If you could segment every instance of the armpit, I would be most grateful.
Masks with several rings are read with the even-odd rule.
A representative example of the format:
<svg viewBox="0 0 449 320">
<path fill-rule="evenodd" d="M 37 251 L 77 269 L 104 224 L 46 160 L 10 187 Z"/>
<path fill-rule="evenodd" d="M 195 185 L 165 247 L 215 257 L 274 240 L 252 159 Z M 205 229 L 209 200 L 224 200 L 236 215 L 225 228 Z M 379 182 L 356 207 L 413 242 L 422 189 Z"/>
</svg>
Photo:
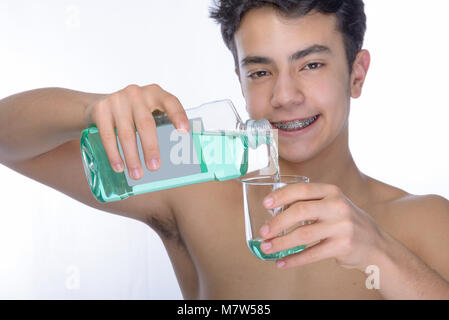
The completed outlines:
<svg viewBox="0 0 449 320">
<path fill-rule="evenodd" d="M 174 241 L 182 243 L 180 235 L 177 226 L 176 222 L 173 216 L 169 215 L 162 216 L 160 215 L 152 215 L 147 218 L 147 223 L 164 241 L 167 240 L 172 242 Z"/>
</svg>

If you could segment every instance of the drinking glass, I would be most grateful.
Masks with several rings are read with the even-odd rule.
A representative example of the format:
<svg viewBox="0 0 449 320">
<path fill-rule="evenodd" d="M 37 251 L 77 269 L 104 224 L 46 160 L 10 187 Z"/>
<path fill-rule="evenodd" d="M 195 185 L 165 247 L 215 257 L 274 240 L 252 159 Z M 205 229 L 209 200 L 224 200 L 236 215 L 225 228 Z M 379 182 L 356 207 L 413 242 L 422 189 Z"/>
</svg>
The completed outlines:
<svg viewBox="0 0 449 320">
<path fill-rule="evenodd" d="M 275 176 L 259 176 L 241 180 L 243 186 L 244 208 L 245 229 L 247 245 L 252 253 L 258 258 L 264 260 L 277 260 L 291 254 L 297 253 L 305 249 L 306 245 L 301 245 L 285 250 L 273 253 L 267 254 L 262 251 L 260 247 L 261 243 L 265 240 L 259 236 L 259 231 L 261 227 L 275 216 L 284 212 L 288 207 L 288 205 L 279 207 L 272 209 L 266 209 L 263 205 L 263 198 L 273 191 L 284 187 L 290 184 L 303 183 L 308 183 L 309 179 L 303 176 L 285 175 L 280 175 L 279 179 L 275 179 Z M 297 228 L 311 222 L 303 221 L 281 232 L 278 236 L 286 234 Z"/>
</svg>

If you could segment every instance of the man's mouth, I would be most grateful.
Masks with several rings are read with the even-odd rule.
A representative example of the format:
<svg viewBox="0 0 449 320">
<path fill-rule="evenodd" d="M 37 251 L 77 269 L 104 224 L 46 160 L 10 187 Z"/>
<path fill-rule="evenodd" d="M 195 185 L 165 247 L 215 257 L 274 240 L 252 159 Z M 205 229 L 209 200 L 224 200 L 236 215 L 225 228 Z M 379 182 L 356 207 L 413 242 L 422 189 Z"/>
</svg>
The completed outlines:
<svg viewBox="0 0 449 320">
<path fill-rule="evenodd" d="M 294 131 L 303 129 L 309 126 L 317 120 L 319 116 L 319 114 L 312 117 L 308 118 L 279 122 L 271 122 L 271 123 L 275 128 L 286 131 Z"/>
</svg>

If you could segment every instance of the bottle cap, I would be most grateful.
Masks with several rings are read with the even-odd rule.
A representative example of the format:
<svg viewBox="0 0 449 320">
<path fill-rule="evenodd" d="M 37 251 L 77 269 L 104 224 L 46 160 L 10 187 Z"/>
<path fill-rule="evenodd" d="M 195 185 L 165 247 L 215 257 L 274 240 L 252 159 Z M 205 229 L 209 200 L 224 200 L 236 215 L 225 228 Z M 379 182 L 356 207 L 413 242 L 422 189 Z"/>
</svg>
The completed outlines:
<svg viewBox="0 0 449 320">
<path fill-rule="evenodd" d="M 246 129 L 247 143 L 248 147 L 253 149 L 257 148 L 261 144 L 269 144 L 269 138 L 271 134 L 272 127 L 269 121 L 265 120 L 246 120 Z"/>
</svg>

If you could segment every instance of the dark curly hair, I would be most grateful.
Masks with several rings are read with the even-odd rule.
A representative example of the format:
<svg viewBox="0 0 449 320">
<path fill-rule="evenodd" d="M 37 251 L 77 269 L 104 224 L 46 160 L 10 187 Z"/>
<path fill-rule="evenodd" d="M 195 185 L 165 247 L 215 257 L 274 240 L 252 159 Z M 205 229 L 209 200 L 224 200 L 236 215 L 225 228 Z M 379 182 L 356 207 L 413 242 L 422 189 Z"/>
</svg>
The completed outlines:
<svg viewBox="0 0 449 320">
<path fill-rule="evenodd" d="M 364 5 L 363 0 L 215 0 L 213 5 L 210 9 L 210 17 L 221 25 L 221 32 L 225 43 L 232 53 L 234 57 L 236 69 L 238 66 L 238 61 L 237 54 L 234 42 L 234 35 L 237 30 L 244 15 L 251 9 L 267 6 L 271 6 L 284 16 L 291 18 L 304 16 L 313 11 L 325 14 L 336 14 L 337 20 L 337 26 L 343 37 L 349 71 L 351 71 L 353 63 L 357 54 L 362 48 L 364 36 L 366 29 L 366 16 L 364 12 Z"/>
</svg>

